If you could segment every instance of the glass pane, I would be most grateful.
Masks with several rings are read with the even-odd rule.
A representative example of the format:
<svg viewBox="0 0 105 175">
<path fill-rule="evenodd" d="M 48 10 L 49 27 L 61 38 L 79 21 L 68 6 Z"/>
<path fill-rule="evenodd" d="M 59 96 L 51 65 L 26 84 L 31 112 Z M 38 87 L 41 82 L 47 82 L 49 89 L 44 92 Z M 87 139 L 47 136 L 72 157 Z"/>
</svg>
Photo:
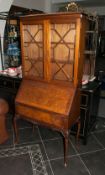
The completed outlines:
<svg viewBox="0 0 105 175">
<path fill-rule="evenodd" d="M 74 60 L 75 41 L 76 25 L 75 23 L 72 23 L 68 24 L 52 24 L 51 27 L 51 61 L 52 75 L 52 79 L 56 79 L 60 80 L 71 81 L 73 80 Z"/>
<path fill-rule="evenodd" d="M 42 25 L 38 24 L 36 25 L 24 25 L 24 31 L 23 36 L 24 44 L 23 42 L 24 46 L 24 74 L 25 76 L 38 77 L 40 78 L 43 77 L 43 29 Z"/>
</svg>

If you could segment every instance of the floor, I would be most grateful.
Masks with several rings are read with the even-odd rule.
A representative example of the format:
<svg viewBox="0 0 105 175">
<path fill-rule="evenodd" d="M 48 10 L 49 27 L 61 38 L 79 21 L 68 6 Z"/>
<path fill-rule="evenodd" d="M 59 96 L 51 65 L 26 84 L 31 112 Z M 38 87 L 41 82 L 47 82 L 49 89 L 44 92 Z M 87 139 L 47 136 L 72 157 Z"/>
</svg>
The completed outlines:
<svg viewBox="0 0 105 175">
<path fill-rule="evenodd" d="M 0 145 L 0 151 L 2 152 L 3 149 L 14 147 L 31 145 L 35 144 L 39 144 L 40 146 L 41 151 L 48 175 L 101 175 L 105 175 L 105 118 L 98 118 L 97 121 L 96 127 L 94 131 L 92 131 L 88 138 L 88 142 L 87 145 L 83 145 L 82 140 L 81 138 L 78 143 L 79 144 L 76 144 L 74 135 L 70 135 L 69 149 L 68 156 L 68 165 L 65 169 L 63 162 L 63 141 L 62 137 L 58 132 L 42 127 L 35 126 L 33 130 L 32 124 L 23 120 L 18 120 L 19 132 L 19 141 L 18 145 L 14 144 L 14 135 L 12 126 L 11 122 L 11 118 L 10 115 L 7 119 L 7 125 L 8 131 L 10 135 L 9 139 L 5 143 Z M 0 170 L 0 175 L 7 175 L 9 174 L 8 170 L 8 166 L 10 166 L 10 164 L 9 163 L 6 167 L 5 173 L 1 173 L 1 171 Z M 23 173 L 23 175 L 32 175 L 31 169 L 27 167 L 27 173 Z M 17 164 L 22 162 L 22 160 L 26 158 L 21 157 L 21 159 L 17 160 Z M 0 160 L 0 165 L 1 167 L 2 163 Z M 14 173 L 16 174 L 14 175 L 20 175 L 18 174 Z M 40 175 L 42 175 L 41 172 Z"/>
</svg>

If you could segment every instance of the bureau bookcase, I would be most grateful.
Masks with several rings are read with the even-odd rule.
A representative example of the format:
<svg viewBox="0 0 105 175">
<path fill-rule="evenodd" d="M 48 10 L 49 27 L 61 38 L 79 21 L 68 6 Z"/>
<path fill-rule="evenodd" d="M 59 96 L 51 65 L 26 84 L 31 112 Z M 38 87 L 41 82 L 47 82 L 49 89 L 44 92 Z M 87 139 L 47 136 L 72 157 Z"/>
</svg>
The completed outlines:
<svg viewBox="0 0 105 175">
<path fill-rule="evenodd" d="M 86 27 L 87 21 L 86 15 L 79 13 L 58 13 L 54 14 L 41 14 L 25 16 L 20 18 L 21 47 L 22 57 L 22 64 L 23 78 L 15 100 L 15 106 L 16 114 L 14 118 L 14 124 L 16 139 L 18 139 L 18 133 L 17 129 L 16 120 L 20 117 L 38 124 L 43 125 L 50 128 L 58 131 L 62 133 L 64 137 L 64 161 L 67 166 L 67 155 L 68 147 L 69 131 L 72 125 L 79 119 L 80 113 L 80 88 L 82 79 L 83 69 L 85 34 Z"/>
</svg>

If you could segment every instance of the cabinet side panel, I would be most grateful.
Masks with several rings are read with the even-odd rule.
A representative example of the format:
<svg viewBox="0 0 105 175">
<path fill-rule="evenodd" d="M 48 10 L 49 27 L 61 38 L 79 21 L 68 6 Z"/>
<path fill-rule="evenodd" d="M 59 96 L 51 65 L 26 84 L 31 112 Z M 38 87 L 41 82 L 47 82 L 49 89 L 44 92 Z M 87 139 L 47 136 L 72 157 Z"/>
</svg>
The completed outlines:
<svg viewBox="0 0 105 175">
<path fill-rule="evenodd" d="M 80 17 L 82 18 L 78 18 L 77 22 L 77 26 L 76 33 L 77 34 L 76 37 L 76 41 L 75 54 L 76 52 L 75 57 L 75 73 L 74 77 L 75 77 L 74 83 L 75 85 L 77 84 L 81 85 L 82 81 L 83 69 L 83 64 L 85 57 L 84 53 L 85 47 L 85 42 L 86 26 L 86 18 L 82 16 Z"/>
</svg>

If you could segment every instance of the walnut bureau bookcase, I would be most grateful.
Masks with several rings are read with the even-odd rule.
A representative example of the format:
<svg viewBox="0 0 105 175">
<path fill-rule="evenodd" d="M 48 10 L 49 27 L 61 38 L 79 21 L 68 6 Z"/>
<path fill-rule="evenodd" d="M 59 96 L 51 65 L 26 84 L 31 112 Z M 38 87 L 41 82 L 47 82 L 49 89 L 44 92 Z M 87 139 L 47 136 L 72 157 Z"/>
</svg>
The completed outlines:
<svg viewBox="0 0 105 175">
<path fill-rule="evenodd" d="M 38 124 L 43 125 L 50 128 L 58 131 L 62 133 L 64 137 L 64 159 L 65 167 L 67 164 L 67 158 L 68 144 L 69 130 L 79 117 L 80 113 L 80 88 L 82 76 L 84 53 L 85 27 L 87 21 L 86 16 L 80 13 L 58 13 L 56 14 L 46 14 L 32 15 L 21 17 L 20 21 L 21 39 L 22 58 L 23 78 L 15 100 L 15 106 L 16 114 L 14 118 L 14 127 L 17 140 L 18 138 L 17 132 L 16 120 L 20 117 Z"/>
</svg>

